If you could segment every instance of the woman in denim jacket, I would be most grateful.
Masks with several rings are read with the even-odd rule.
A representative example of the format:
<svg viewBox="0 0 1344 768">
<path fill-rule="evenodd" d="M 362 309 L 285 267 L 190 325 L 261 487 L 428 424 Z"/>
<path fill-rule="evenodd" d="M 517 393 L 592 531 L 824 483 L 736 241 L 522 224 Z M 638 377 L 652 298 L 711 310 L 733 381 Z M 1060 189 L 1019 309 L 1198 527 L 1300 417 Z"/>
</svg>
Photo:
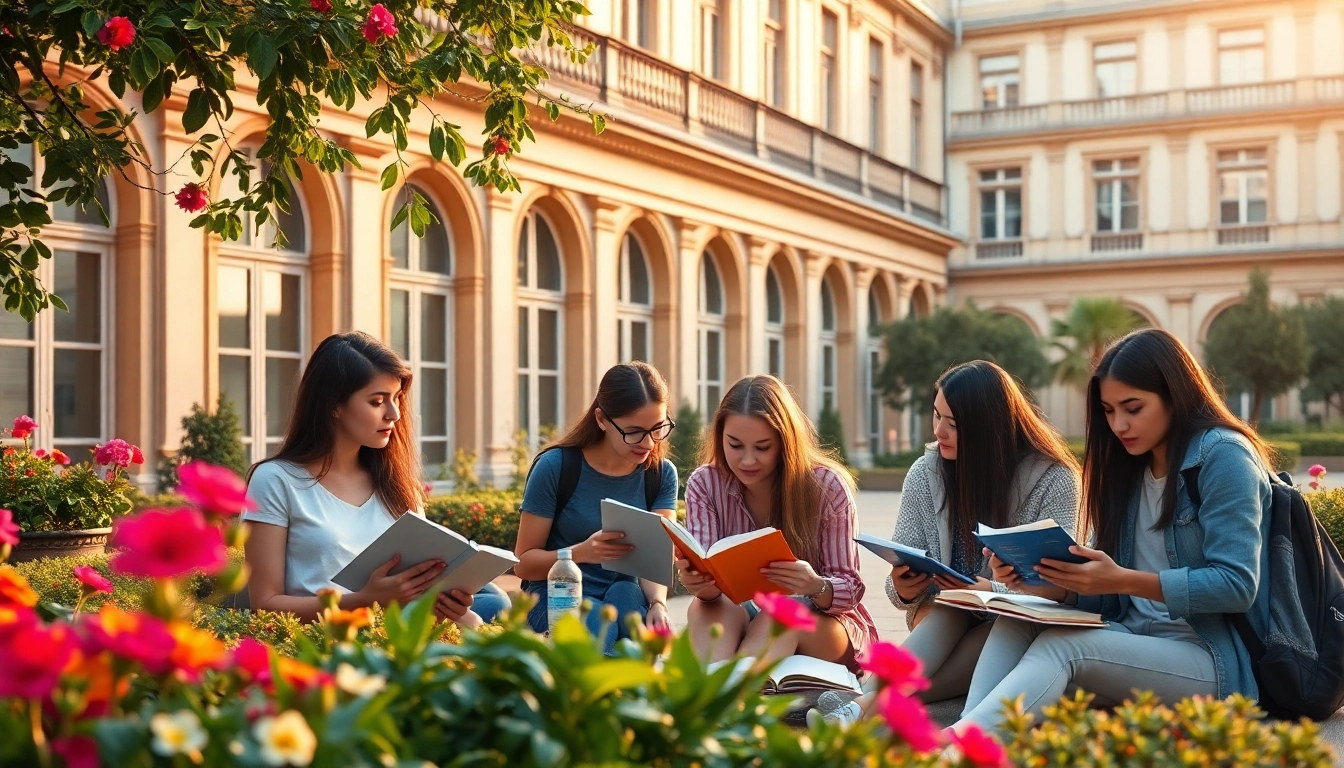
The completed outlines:
<svg viewBox="0 0 1344 768">
<path fill-rule="evenodd" d="M 1116 341 L 1101 360 L 1088 386 L 1087 452 L 1084 464 L 1084 526 L 1096 548 L 1074 547 L 1087 562 L 1078 565 L 1045 559 L 1036 569 L 1053 587 L 1022 588 L 1020 576 L 995 558 L 990 559 L 996 581 L 1099 613 L 1110 623 L 1103 629 L 1054 628 L 1010 619 L 996 621 L 974 673 L 964 712 L 954 731 L 969 723 L 996 728 L 1002 721 L 1002 701 L 1023 695 L 1025 710 L 1036 713 L 1059 699 L 1070 683 L 1096 695 L 1098 704 L 1115 705 L 1137 690 L 1151 690 L 1167 703 L 1194 695 L 1259 695 L 1247 652 L 1228 620 L 1228 614 L 1246 613 L 1258 633 L 1268 625 L 1268 590 L 1260 577 L 1267 567 L 1268 510 L 1271 496 L 1268 449 L 1253 431 L 1231 414 L 1190 352 L 1173 335 L 1147 328 Z M 1196 509 L 1185 486 L 1196 469 L 1201 503 Z"/>
</svg>

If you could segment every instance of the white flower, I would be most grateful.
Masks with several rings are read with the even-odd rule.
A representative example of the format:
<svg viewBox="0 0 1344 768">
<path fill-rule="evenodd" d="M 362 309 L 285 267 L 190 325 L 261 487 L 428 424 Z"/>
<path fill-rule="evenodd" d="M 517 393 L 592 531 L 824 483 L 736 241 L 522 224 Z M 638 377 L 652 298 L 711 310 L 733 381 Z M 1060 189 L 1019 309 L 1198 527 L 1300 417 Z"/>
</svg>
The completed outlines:
<svg viewBox="0 0 1344 768">
<path fill-rule="evenodd" d="M 291 764 L 297 766 L 306 766 L 311 763 L 317 744 L 317 738 L 302 715 L 294 710 L 288 710 L 275 717 L 262 717 L 253 725 L 253 734 L 260 746 L 260 756 L 269 766 L 280 766 Z"/>
<path fill-rule="evenodd" d="M 355 697 L 372 696 L 384 690 L 386 686 L 386 680 L 382 675 L 369 674 L 357 669 L 348 663 L 341 663 L 336 670 L 336 683 L 345 692 Z"/>
<path fill-rule="evenodd" d="M 153 736 L 152 750 L 162 756 L 197 753 L 208 743 L 209 735 L 203 728 L 197 714 L 189 709 L 173 713 L 156 713 L 151 720 L 150 725 Z"/>
</svg>

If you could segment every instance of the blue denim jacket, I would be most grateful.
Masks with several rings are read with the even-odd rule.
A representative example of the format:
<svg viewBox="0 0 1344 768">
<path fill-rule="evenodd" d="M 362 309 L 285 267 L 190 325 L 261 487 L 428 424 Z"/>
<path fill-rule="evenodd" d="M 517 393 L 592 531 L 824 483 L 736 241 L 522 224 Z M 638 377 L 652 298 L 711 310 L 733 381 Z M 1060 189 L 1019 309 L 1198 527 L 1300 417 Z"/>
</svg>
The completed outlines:
<svg viewBox="0 0 1344 768">
<path fill-rule="evenodd" d="M 1175 522 L 1164 531 L 1170 569 L 1159 574 L 1164 600 L 1171 617 L 1185 619 L 1212 653 L 1220 698 L 1236 693 L 1258 698 L 1258 690 L 1247 650 L 1228 620 L 1226 614 L 1246 612 L 1255 632 L 1263 636 L 1269 621 L 1269 588 L 1262 578 L 1268 567 L 1268 516 L 1263 512 L 1271 508 L 1271 475 L 1248 441 L 1235 431 L 1215 427 L 1194 437 L 1179 468 Z M 1114 560 L 1122 567 L 1131 567 L 1140 493 L 1132 489 L 1124 529 Z M 1130 608 L 1127 595 L 1080 596 L 1078 606 L 1100 613 L 1108 620 L 1118 620 Z M 1197 485 L 1202 504 L 1196 510 L 1185 487 L 1185 471 L 1200 466 Z"/>
</svg>

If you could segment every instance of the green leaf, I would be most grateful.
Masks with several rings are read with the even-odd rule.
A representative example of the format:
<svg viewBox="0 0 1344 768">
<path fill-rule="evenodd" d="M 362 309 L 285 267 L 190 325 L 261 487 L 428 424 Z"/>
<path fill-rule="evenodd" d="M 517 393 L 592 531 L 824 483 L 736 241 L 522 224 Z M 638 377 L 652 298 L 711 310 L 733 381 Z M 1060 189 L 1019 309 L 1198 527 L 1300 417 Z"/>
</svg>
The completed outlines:
<svg viewBox="0 0 1344 768">
<path fill-rule="evenodd" d="M 103 15 L 94 10 L 86 10 L 81 18 L 81 25 L 86 36 L 90 38 L 94 38 L 99 30 L 104 26 L 105 22 Z"/>
<path fill-rule="evenodd" d="M 144 42 L 159 60 L 165 65 L 171 64 L 174 60 L 175 54 L 165 41 L 157 38 L 144 38 Z"/>
<path fill-rule="evenodd" d="M 157 58 L 145 47 L 138 47 L 131 58 L 131 77 L 132 83 L 141 87 L 148 83 L 150 79 L 157 75 L 159 68 Z"/>
<path fill-rule="evenodd" d="M 555 101 L 549 101 L 546 105 L 546 109 L 549 117 L 553 122 L 558 120 L 560 116 L 560 107 Z"/>
<path fill-rule="evenodd" d="M 648 663 L 642 660 L 625 659 L 621 660 L 604 661 L 586 668 L 578 676 L 579 682 L 583 690 L 585 702 L 591 703 L 614 691 L 627 689 L 651 683 L 656 679 L 656 673 Z"/>
<path fill-rule="evenodd" d="M 398 164 L 394 161 L 385 168 L 381 175 L 381 189 L 385 190 L 389 189 L 396 184 L 398 177 Z"/>
<path fill-rule="evenodd" d="M 206 88 L 198 87 L 190 93 L 185 111 L 183 112 L 182 123 L 184 132 L 188 134 L 194 133 L 202 128 L 208 120 L 210 113 Z"/>
<path fill-rule="evenodd" d="M 605 129 L 607 120 L 602 114 L 593 112 L 590 116 L 596 134 L 600 135 Z"/>
<path fill-rule="evenodd" d="M 436 125 L 430 129 L 429 142 L 431 154 L 435 160 L 441 162 L 446 148 L 446 138 L 444 130 L 442 126 Z"/>
<path fill-rule="evenodd" d="M 256 34 L 250 40 L 247 47 L 248 61 L 254 71 L 263 80 L 269 77 L 274 71 L 278 57 L 278 52 L 273 41 L 264 35 Z"/>
<path fill-rule="evenodd" d="M 409 204 L 404 204 L 399 207 L 390 225 L 390 230 L 396 230 L 398 226 L 405 222 L 408 216 Z"/>
</svg>

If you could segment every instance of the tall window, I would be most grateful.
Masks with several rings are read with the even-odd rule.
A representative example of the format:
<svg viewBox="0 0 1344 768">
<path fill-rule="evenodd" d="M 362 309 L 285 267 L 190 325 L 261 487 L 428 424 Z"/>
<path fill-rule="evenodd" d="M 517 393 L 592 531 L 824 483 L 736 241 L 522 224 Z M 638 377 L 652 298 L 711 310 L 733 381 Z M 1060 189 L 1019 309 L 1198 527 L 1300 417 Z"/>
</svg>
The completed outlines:
<svg viewBox="0 0 1344 768">
<path fill-rule="evenodd" d="M 922 144 L 921 140 L 923 131 L 922 122 L 923 91 L 924 79 L 922 66 L 912 62 L 910 66 L 910 157 L 910 170 L 919 171 L 921 164 Z"/>
<path fill-rule="evenodd" d="M 1132 95 L 1137 92 L 1137 43 L 1132 41 L 1128 41 L 1096 44 L 1093 50 L 1094 74 L 1097 98 L 1109 98 Z"/>
<path fill-rule="evenodd" d="M 983 108 L 988 109 L 1018 106 L 1019 100 L 1019 57 L 1015 54 L 984 57 L 979 60 L 980 84 Z"/>
<path fill-rule="evenodd" d="M 623 240 L 618 269 L 618 347 L 621 361 L 625 362 L 639 360 L 649 362 L 652 348 L 651 338 L 653 321 L 652 292 L 647 259 L 639 238 L 632 232 L 627 231 Z"/>
<path fill-rule="evenodd" d="M 1139 163 L 1136 158 L 1095 161 L 1093 166 L 1096 212 L 1096 231 L 1100 233 L 1132 231 L 1139 229 Z"/>
<path fill-rule="evenodd" d="M 31 325 L 16 313 L 0 310 L 0 411 L 7 422 L 20 415 L 30 415 L 42 428 L 32 436 L 36 448 L 59 448 L 77 462 L 88 459 L 91 448 L 105 440 L 110 403 L 107 392 L 110 328 L 109 289 L 114 238 L 95 207 L 70 207 L 62 201 L 52 204 L 53 223 L 43 229 L 43 238 L 52 250 L 52 258 L 40 261 L 35 276 L 68 305 L 68 312 L 50 308 L 40 313 Z M 32 189 L 43 172 L 41 156 L 34 153 L 31 144 L 2 152 L 34 170 Z M 106 180 L 100 182 L 97 197 L 111 223 L 116 221 Z"/>
<path fill-rule="evenodd" d="M 766 275 L 766 318 L 765 331 L 767 367 L 767 373 L 781 379 L 784 377 L 785 363 L 784 305 L 782 291 L 774 267 L 768 267 Z"/>
<path fill-rule="evenodd" d="M 562 315 L 564 298 L 561 254 L 554 231 L 542 213 L 534 209 L 527 214 L 520 235 L 518 256 L 518 426 L 527 432 L 529 442 L 535 449 L 543 430 L 557 427 L 561 422 L 561 347 L 563 338 Z"/>
<path fill-rule="evenodd" d="M 884 53 L 882 44 L 875 38 L 870 38 L 869 43 L 868 68 L 869 72 L 868 102 L 869 112 L 869 151 L 875 153 L 879 152 L 881 147 L 883 95 L 883 83 Z"/>
<path fill-rule="evenodd" d="M 1219 83 L 1223 85 L 1233 85 L 1263 82 L 1265 78 L 1265 34 L 1263 28 L 1248 28 L 1244 29 L 1220 31 L 1218 35 L 1218 53 Z"/>
<path fill-rule="evenodd" d="M 1022 203 L 1021 170 L 1017 168 L 980 171 L 979 177 L 980 189 L 980 237 L 984 240 L 1021 238 L 1022 232 Z"/>
<path fill-rule="evenodd" d="M 701 55 L 700 60 L 700 70 L 702 74 L 712 79 L 721 81 L 725 79 L 725 48 L 726 44 L 725 29 L 725 14 L 723 4 L 726 0 L 700 0 Z"/>
<path fill-rule="evenodd" d="M 763 47 L 764 55 L 763 70 L 765 78 L 763 92 L 769 103 L 776 108 L 783 108 L 785 104 L 786 78 L 784 16 L 784 0 L 766 0 L 767 10 L 763 33 Z"/>
<path fill-rule="evenodd" d="M 712 414 L 717 407 L 723 395 L 725 358 L 725 298 L 720 272 L 711 253 L 707 251 L 702 254 L 698 310 L 698 382 L 699 406 L 702 414 Z"/>
<path fill-rule="evenodd" d="M 836 315 L 834 297 L 829 279 L 823 278 L 821 285 L 821 324 L 820 343 L 821 347 L 820 382 L 823 409 L 833 407 L 836 402 Z"/>
<path fill-rule="evenodd" d="M 431 469 L 446 464 L 451 454 L 450 422 L 451 392 L 450 362 L 452 358 L 452 261 L 451 242 L 442 211 L 426 190 L 410 185 L 410 191 L 425 198 L 436 221 L 430 223 L 423 238 L 416 236 L 407 222 L 391 232 L 389 247 L 393 260 L 389 278 L 389 333 L 391 345 L 411 366 L 417 389 L 414 396 L 418 414 L 416 421 L 423 463 L 432 477 L 438 475 Z"/>
<path fill-rule="evenodd" d="M 867 433 L 870 452 L 874 457 L 883 453 L 883 436 L 881 387 L 879 381 L 881 369 L 881 359 L 883 339 L 880 307 L 875 289 L 870 286 L 868 294 L 866 348 L 867 376 L 865 380 L 865 404 Z"/>
<path fill-rule="evenodd" d="M 308 328 L 307 292 L 309 273 L 307 222 L 302 194 L 290 184 L 290 212 L 279 217 L 287 243 L 284 248 L 275 248 L 275 220 L 267 220 L 256 234 L 250 215 L 245 214 L 242 240 L 222 243 L 217 271 L 217 313 L 219 393 L 232 400 L 243 420 L 244 441 L 254 462 L 273 454 L 284 437 L 307 348 Z"/>
<path fill-rule="evenodd" d="M 1239 150 L 1220 151 L 1217 156 L 1219 191 L 1219 221 L 1221 225 L 1229 226 L 1266 223 L 1267 219 L 1268 171 L 1265 149 L 1243 149 Z"/>
<path fill-rule="evenodd" d="M 839 74 L 837 65 L 838 51 L 838 17 L 829 10 L 822 10 L 822 43 L 820 61 L 821 70 L 819 79 L 821 87 L 821 99 L 820 112 L 824 129 L 828 132 L 834 133 L 837 129 L 838 103 L 838 80 Z"/>
<path fill-rule="evenodd" d="M 653 50 L 656 46 L 656 30 L 657 0 L 624 0 L 624 7 L 622 37 L 627 41 L 647 50 Z"/>
</svg>

